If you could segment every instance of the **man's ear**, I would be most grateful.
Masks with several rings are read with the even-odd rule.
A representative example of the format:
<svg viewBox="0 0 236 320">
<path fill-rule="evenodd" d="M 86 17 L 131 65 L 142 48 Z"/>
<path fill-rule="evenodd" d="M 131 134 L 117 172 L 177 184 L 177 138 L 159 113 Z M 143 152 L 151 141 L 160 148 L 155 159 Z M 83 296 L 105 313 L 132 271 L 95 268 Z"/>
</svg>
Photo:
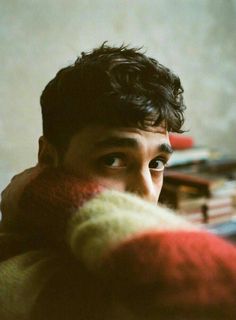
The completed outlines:
<svg viewBox="0 0 236 320">
<path fill-rule="evenodd" d="M 38 164 L 53 166 L 53 167 L 57 167 L 59 163 L 59 160 L 58 153 L 55 147 L 43 136 L 42 135 L 39 139 L 38 161 L 40 163 Z"/>
</svg>

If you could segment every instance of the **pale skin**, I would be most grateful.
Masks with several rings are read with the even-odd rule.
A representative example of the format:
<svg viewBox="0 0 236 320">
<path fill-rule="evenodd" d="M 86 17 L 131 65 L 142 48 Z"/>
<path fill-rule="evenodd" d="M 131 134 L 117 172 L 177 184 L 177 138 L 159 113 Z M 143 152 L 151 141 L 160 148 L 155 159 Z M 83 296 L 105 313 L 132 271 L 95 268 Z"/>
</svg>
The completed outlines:
<svg viewBox="0 0 236 320">
<path fill-rule="evenodd" d="M 61 166 L 66 170 L 78 177 L 84 179 L 91 179 L 109 189 L 113 189 L 124 192 L 131 192 L 150 202 L 157 203 L 163 182 L 163 174 L 165 166 L 172 153 L 167 130 L 162 126 L 155 127 L 151 126 L 143 130 L 132 127 L 110 127 L 99 125 L 91 125 L 82 129 L 72 137 L 67 149 L 62 160 L 58 156 L 56 150 L 49 144 L 45 138 L 40 138 L 39 159 L 39 164 L 43 163 L 45 157 L 50 158 L 53 166 Z"/>
</svg>

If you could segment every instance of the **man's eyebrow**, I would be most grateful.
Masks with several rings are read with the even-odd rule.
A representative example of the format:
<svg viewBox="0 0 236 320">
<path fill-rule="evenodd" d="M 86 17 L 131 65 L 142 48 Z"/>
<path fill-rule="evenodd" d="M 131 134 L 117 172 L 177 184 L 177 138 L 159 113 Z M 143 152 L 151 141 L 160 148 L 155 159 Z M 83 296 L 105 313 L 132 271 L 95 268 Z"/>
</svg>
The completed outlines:
<svg viewBox="0 0 236 320">
<path fill-rule="evenodd" d="M 125 137 L 111 137 L 95 142 L 93 146 L 93 147 L 98 148 L 103 148 L 122 147 L 128 147 L 137 148 L 139 145 L 138 141 L 136 139 Z M 166 143 L 162 143 L 157 147 L 157 151 L 166 153 L 171 154 L 173 153 L 173 150 L 170 144 Z"/>
<path fill-rule="evenodd" d="M 158 147 L 159 151 L 164 152 L 170 154 L 172 154 L 174 151 L 170 144 L 166 143 L 162 143 L 159 147 L 159 149 Z"/>
</svg>

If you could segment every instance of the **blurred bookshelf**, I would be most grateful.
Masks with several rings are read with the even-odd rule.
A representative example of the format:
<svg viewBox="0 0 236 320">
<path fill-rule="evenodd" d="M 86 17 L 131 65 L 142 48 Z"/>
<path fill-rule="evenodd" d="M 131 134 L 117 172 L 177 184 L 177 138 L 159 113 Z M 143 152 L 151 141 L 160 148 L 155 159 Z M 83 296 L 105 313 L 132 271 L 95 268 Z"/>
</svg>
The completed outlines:
<svg viewBox="0 0 236 320">
<path fill-rule="evenodd" d="M 191 137 L 177 136 L 170 137 L 171 142 L 174 152 L 172 157 L 164 173 L 164 182 L 159 202 L 173 209 L 188 220 L 201 226 L 207 230 L 236 243 L 236 157 L 229 157 L 214 151 L 209 150 L 205 147 L 200 147 L 191 142 Z"/>
</svg>

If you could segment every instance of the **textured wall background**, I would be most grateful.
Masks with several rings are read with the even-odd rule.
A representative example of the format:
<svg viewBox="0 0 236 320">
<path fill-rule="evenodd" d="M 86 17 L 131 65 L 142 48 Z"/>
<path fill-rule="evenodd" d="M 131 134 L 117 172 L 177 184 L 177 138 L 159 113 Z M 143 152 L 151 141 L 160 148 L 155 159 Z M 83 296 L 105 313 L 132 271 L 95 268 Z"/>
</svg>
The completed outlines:
<svg viewBox="0 0 236 320">
<path fill-rule="evenodd" d="M 35 164 L 37 156 L 37 140 L 41 133 L 41 119 L 39 103 L 39 97 L 44 87 L 60 68 L 72 62 L 80 52 L 88 50 L 108 40 L 110 44 L 119 45 L 123 42 L 136 46 L 144 45 L 147 53 L 172 69 L 181 77 L 185 90 L 185 100 L 188 107 L 186 126 L 198 143 L 219 148 L 224 152 L 236 153 L 235 141 L 236 137 L 236 36 L 236 0 L 86 0 L 0 0 L 0 44 L 1 48 L 0 95 L 0 189 L 7 184 L 12 175 L 27 167 Z"/>
</svg>

